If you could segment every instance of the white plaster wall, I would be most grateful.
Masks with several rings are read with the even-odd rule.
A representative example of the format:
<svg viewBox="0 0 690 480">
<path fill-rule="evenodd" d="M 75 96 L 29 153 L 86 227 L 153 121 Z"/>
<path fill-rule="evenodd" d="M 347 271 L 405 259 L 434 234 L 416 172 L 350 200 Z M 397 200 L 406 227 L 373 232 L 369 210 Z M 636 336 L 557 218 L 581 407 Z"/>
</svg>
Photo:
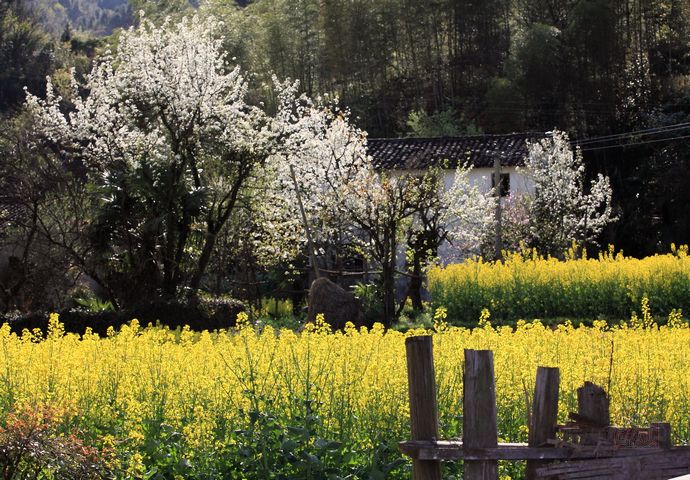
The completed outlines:
<svg viewBox="0 0 690 480">
<path fill-rule="evenodd" d="M 534 182 L 521 171 L 514 167 L 502 167 L 501 172 L 510 174 L 510 191 L 532 194 L 534 193 Z M 473 168 L 470 173 L 469 180 L 471 185 L 477 185 L 484 192 L 491 190 L 491 177 L 494 171 L 493 168 Z M 444 183 L 446 189 L 450 188 L 453 182 L 455 170 L 446 170 L 444 176 Z"/>
<path fill-rule="evenodd" d="M 516 167 L 502 167 L 501 172 L 510 174 L 510 191 L 534 194 L 534 182 Z M 471 185 L 478 185 L 483 192 L 488 192 L 491 188 L 491 177 L 494 171 L 494 168 L 473 168 L 470 173 L 469 180 Z M 454 180 L 455 170 L 449 169 L 444 171 L 444 183 L 446 190 L 452 186 Z M 423 175 L 425 171 L 419 170 L 393 170 L 388 173 L 392 176 L 399 176 L 405 174 Z"/>
</svg>

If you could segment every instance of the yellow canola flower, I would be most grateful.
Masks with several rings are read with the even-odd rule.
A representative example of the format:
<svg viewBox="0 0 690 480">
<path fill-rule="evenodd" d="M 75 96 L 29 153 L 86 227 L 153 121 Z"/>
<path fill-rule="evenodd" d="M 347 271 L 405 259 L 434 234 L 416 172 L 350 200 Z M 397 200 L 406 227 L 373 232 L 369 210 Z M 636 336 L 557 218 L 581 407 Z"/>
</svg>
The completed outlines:
<svg viewBox="0 0 690 480">
<path fill-rule="evenodd" d="M 501 261 L 491 262 L 478 258 L 447 266 L 432 268 L 428 275 L 429 290 L 436 306 L 441 305 L 447 309 L 449 323 L 466 322 L 475 323 L 483 308 L 489 308 L 494 319 L 515 321 L 520 318 L 597 318 L 602 315 L 618 320 L 626 318 L 639 306 L 645 296 L 657 314 L 667 315 L 675 308 L 690 309 L 690 259 L 687 246 L 673 247 L 671 253 L 638 259 L 624 256 L 621 252 L 615 253 L 612 247 L 594 258 L 572 250 L 564 261 L 556 258 L 539 256 L 534 250 L 510 253 Z M 649 324 L 649 313 L 639 321 Z"/>
<path fill-rule="evenodd" d="M 576 408 L 576 389 L 587 379 L 610 389 L 612 422 L 623 425 L 644 425 L 658 420 L 671 422 L 676 442 L 690 442 L 690 428 L 686 417 L 690 407 L 690 329 L 677 311 L 665 327 L 643 321 L 633 325 L 612 326 L 600 321 L 591 327 L 576 327 L 568 322 L 552 329 L 539 322 L 519 322 L 516 328 L 493 326 L 486 311 L 480 327 L 470 329 L 446 325 L 442 311 L 437 312 L 436 329 L 403 333 L 385 330 L 382 325 L 357 329 L 351 324 L 343 331 L 332 332 L 322 318 L 299 334 L 290 330 L 254 329 L 245 320 L 239 330 L 213 332 L 172 331 L 165 328 L 140 328 L 137 321 L 108 336 L 66 334 L 55 316 L 46 339 L 39 338 L 34 332 L 12 333 L 7 325 L 0 328 L 0 408 L 4 414 L 23 405 L 50 404 L 78 412 L 72 420 L 84 428 L 96 427 L 115 436 L 135 451 L 143 445 L 152 425 L 168 425 L 171 430 L 180 433 L 196 458 L 204 458 L 204 449 L 218 449 L 236 430 L 248 428 L 255 414 L 271 414 L 287 426 L 311 417 L 318 437 L 347 442 L 351 449 L 367 451 L 380 443 L 382 434 L 393 443 L 409 437 L 405 337 L 411 334 L 433 334 L 441 425 L 445 438 L 462 436 L 462 351 L 466 348 L 494 350 L 500 438 L 507 441 L 525 441 L 527 430 L 526 400 L 532 392 L 537 366 L 556 366 L 561 369 L 560 420 Z M 139 472 L 143 459 L 138 454 L 130 458 L 128 469 Z"/>
</svg>

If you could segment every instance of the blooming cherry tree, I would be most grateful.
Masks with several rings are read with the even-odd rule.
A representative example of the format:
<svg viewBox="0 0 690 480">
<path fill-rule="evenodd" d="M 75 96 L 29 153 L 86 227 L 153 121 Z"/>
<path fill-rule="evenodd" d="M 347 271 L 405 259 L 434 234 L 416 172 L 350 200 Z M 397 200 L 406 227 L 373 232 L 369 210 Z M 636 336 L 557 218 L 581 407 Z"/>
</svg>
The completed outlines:
<svg viewBox="0 0 690 480">
<path fill-rule="evenodd" d="M 469 180 L 472 168 L 466 165 L 459 165 L 454 174 L 453 181 L 450 187 L 442 193 L 441 202 L 444 207 L 441 211 L 441 222 L 456 258 L 480 253 L 481 248 L 488 244 L 488 237 L 492 235 L 495 224 L 496 195 L 494 189 L 484 192 Z"/>
<path fill-rule="evenodd" d="M 140 27 L 122 33 L 116 54 L 106 54 L 93 69 L 82 86 L 72 77 L 71 109 L 64 108 L 66 102 L 56 94 L 49 80 L 45 101 L 29 93 L 26 106 L 34 118 L 35 131 L 61 155 L 82 162 L 88 169 L 90 178 L 99 188 L 102 213 L 98 229 L 111 237 L 106 242 L 112 270 L 143 275 L 142 284 L 153 285 L 157 293 L 173 297 L 184 284 L 193 296 L 199 287 L 217 236 L 235 210 L 251 177 L 267 157 L 272 136 L 265 114 L 246 102 L 247 85 L 238 67 L 228 67 L 217 32 L 218 22 L 192 17 L 175 24 L 166 21 L 160 28 L 145 19 Z M 120 215 L 105 215 L 117 209 Z"/>
<path fill-rule="evenodd" d="M 575 242 L 581 244 L 594 242 L 607 224 L 615 220 L 611 207 L 612 191 L 608 177 L 599 174 L 590 184 L 589 193 L 585 193 L 584 166 L 581 153 L 578 148 L 574 153 L 570 146 L 567 134 L 555 130 L 550 137 L 528 145 L 528 154 L 525 170 L 534 181 L 535 193 L 528 201 L 530 242 L 540 250 L 555 255 L 560 255 Z"/>
<path fill-rule="evenodd" d="M 410 178 L 389 175 L 376 171 L 366 149 L 366 134 L 349 123 L 347 111 L 341 111 L 334 106 L 311 100 L 297 94 L 298 84 L 276 82 L 279 106 L 273 125 L 277 137 L 276 147 L 267 167 L 275 180 L 273 191 L 281 191 L 283 210 L 273 209 L 282 219 L 276 219 L 275 224 L 302 224 L 293 238 L 283 237 L 282 241 L 296 241 L 302 247 L 309 233 L 314 245 L 324 247 L 340 241 L 356 246 L 370 259 L 381 267 L 385 309 L 384 322 L 391 323 L 395 313 L 394 275 L 397 246 L 403 224 L 418 207 L 418 189 L 412 187 Z"/>
<path fill-rule="evenodd" d="M 326 247 L 340 241 L 352 241 L 352 226 L 347 209 L 341 200 L 343 188 L 370 162 L 365 149 L 366 134 L 349 123 L 348 111 L 342 111 L 334 105 L 311 99 L 298 93 L 298 83 L 274 79 L 278 102 L 278 110 L 271 123 L 275 138 L 274 147 L 265 168 L 265 176 L 272 181 L 267 189 L 275 199 L 269 211 L 265 210 L 267 217 L 274 216 L 270 223 L 277 227 L 275 231 L 290 231 L 288 235 L 273 236 L 269 234 L 264 240 L 283 252 L 295 254 L 304 247 L 310 237 L 313 244 L 308 249 L 321 251 Z M 270 248 L 264 244 L 259 250 Z"/>
<path fill-rule="evenodd" d="M 370 164 L 358 172 L 357 176 L 342 189 L 341 200 L 358 231 L 362 233 L 361 240 L 363 246 L 370 256 L 381 268 L 381 285 L 383 296 L 383 323 L 389 326 L 398 314 L 395 299 L 395 279 L 399 241 L 410 224 L 413 216 L 422 208 L 420 193 L 425 189 L 425 179 L 419 176 L 392 172 L 379 172 Z"/>
<path fill-rule="evenodd" d="M 327 245 L 343 239 L 359 248 L 367 258 L 380 267 L 384 309 L 384 322 L 390 324 L 396 316 L 395 283 L 400 242 L 416 230 L 418 238 L 433 239 L 433 252 L 444 240 L 452 240 L 456 251 L 476 249 L 493 223 L 493 200 L 490 194 L 483 194 L 469 182 L 469 169 L 462 167 L 457 170 L 451 189 L 445 190 L 439 170 L 433 170 L 421 175 L 404 172 L 387 172 L 377 171 L 366 149 L 366 134 L 349 123 L 347 114 L 330 105 L 324 105 L 297 94 L 297 84 L 276 82 L 280 107 L 274 124 L 279 141 L 271 162 L 278 190 L 282 191 L 285 221 L 294 222 L 303 215 L 301 235 L 293 239 L 304 241 L 309 230 L 315 244 Z M 297 209 L 301 202 L 302 212 Z"/>
</svg>

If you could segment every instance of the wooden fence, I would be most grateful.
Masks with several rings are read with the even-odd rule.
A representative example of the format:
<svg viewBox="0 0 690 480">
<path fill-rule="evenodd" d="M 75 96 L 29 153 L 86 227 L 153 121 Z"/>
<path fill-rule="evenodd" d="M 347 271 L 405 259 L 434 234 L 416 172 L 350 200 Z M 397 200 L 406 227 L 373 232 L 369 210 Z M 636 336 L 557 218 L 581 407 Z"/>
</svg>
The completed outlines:
<svg viewBox="0 0 690 480">
<path fill-rule="evenodd" d="M 603 389 L 588 382 L 578 389 L 578 412 L 569 414 L 570 421 L 564 425 L 557 425 L 559 380 L 559 368 L 538 367 L 529 425 L 528 444 L 498 443 L 496 397 L 492 350 L 465 350 L 463 382 L 463 441 L 439 441 L 438 411 L 431 335 L 406 338 L 411 430 L 412 439 L 400 443 L 401 451 L 413 459 L 413 480 L 440 480 L 442 461 L 464 461 L 464 480 L 498 480 L 498 460 L 527 461 L 526 476 L 528 480 L 539 479 L 566 480 L 664 480 L 690 472 L 690 446 L 672 446 L 670 424 L 655 423 L 645 428 L 611 426 L 609 418 L 609 397 Z"/>
</svg>

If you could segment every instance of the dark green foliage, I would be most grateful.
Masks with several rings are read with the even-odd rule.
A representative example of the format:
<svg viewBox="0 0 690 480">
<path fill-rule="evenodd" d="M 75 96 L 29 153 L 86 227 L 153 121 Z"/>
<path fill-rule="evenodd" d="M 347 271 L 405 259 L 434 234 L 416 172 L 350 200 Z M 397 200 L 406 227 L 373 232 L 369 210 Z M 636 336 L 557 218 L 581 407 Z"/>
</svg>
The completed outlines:
<svg viewBox="0 0 690 480">
<path fill-rule="evenodd" d="M 461 127 L 458 120 L 455 118 L 455 114 L 450 108 L 431 115 L 427 114 L 425 110 L 415 111 L 410 112 L 407 122 L 407 126 L 411 129 L 411 135 L 418 137 L 429 137 L 456 136 L 461 133 Z M 466 129 L 471 131 L 467 133 L 475 133 L 476 128 L 472 125 Z"/>
<path fill-rule="evenodd" d="M 594 152 L 596 161 L 606 165 L 611 173 L 612 186 L 620 204 L 620 220 L 608 232 L 609 238 L 627 253 L 636 256 L 663 251 L 670 243 L 683 244 L 690 240 L 690 219 L 686 206 L 690 200 L 690 190 L 686 187 L 690 181 L 690 153 L 687 147 L 687 139 L 677 141 L 661 142 L 610 152 Z M 684 124 L 690 121 L 690 90 L 672 96 L 645 120 L 650 125 L 669 125 Z M 657 135 L 653 138 L 660 139 L 690 135 L 690 127 Z"/>
<path fill-rule="evenodd" d="M 283 424 L 282 419 L 269 413 L 252 410 L 245 414 L 249 421 L 246 429 L 235 430 L 237 447 L 234 470 L 252 478 L 298 478 L 311 479 L 324 478 L 330 475 L 335 476 L 343 470 L 347 468 L 348 463 L 343 456 L 344 445 L 340 443 L 317 437 L 315 425 L 320 419 L 311 413 L 306 419 L 294 419 L 295 424 L 299 425 L 300 420 L 305 420 L 306 426 L 293 426 Z"/>
<path fill-rule="evenodd" d="M 486 95 L 486 107 L 482 115 L 481 122 L 482 125 L 491 125 L 491 133 L 506 133 L 523 131 L 526 119 L 525 113 L 515 106 L 519 105 L 523 105 L 525 101 L 523 91 L 518 84 L 506 77 L 497 77 L 491 80 Z"/>
<path fill-rule="evenodd" d="M 246 310 L 244 304 L 234 299 L 203 299 L 196 306 L 176 301 L 158 301 L 139 304 L 127 310 L 114 311 L 110 310 L 90 311 L 83 308 L 77 308 L 60 311 L 60 320 L 64 325 L 67 332 L 82 334 L 89 328 L 95 333 L 105 336 L 110 326 L 116 330 L 136 317 L 141 325 L 160 324 L 173 328 L 188 326 L 195 331 L 225 329 L 235 326 L 237 314 Z M 7 322 L 15 332 L 20 333 L 25 329 L 31 330 L 38 328 L 46 333 L 50 314 L 46 312 L 36 312 L 24 315 L 8 314 L 0 318 L 0 324 Z"/>
<path fill-rule="evenodd" d="M 383 315 L 383 308 L 381 288 L 380 283 L 357 283 L 354 287 L 353 294 L 361 302 L 363 313 L 365 320 L 365 324 L 371 325 L 375 322 L 379 322 Z"/>
<path fill-rule="evenodd" d="M 557 27 L 540 23 L 534 23 L 525 31 L 524 40 L 518 44 L 516 58 L 519 70 L 517 81 L 520 86 L 527 103 L 523 104 L 529 114 L 528 123 L 549 124 L 559 125 L 562 114 L 560 107 L 562 100 L 561 70 L 562 58 L 562 33 Z"/>
<path fill-rule="evenodd" d="M 627 103 L 629 82 L 642 81 L 649 87 L 648 96 L 661 93 L 659 81 L 689 70 L 688 3 L 677 0 L 659 2 L 588 0 L 495 0 L 479 2 L 471 0 L 442 0 L 427 2 L 396 0 L 354 1 L 337 0 L 288 2 L 284 0 L 257 0 L 242 10 L 213 1 L 214 13 L 228 17 L 229 50 L 239 63 L 267 80 L 272 72 L 300 80 L 306 93 L 333 93 L 359 117 L 362 127 L 374 136 L 391 136 L 411 131 L 406 122 L 411 111 L 431 117 L 452 110 L 464 116 L 467 124 L 477 123 L 484 132 L 495 133 L 512 129 L 549 130 L 556 127 L 581 135 L 605 134 L 627 126 L 620 123 Z M 650 71 L 633 69 L 636 62 L 649 60 Z M 657 78 L 643 78 L 649 73 Z"/>
<path fill-rule="evenodd" d="M 40 91 L 45 89 L 45 77 L 53 71 L 55 59 L 51 40 L 45 33 L 20 5 L 2 0 L 0 4 L 0 115 L 18 107 L 24 100 L 24 86 L 33 91 Z"/>
</svg>

